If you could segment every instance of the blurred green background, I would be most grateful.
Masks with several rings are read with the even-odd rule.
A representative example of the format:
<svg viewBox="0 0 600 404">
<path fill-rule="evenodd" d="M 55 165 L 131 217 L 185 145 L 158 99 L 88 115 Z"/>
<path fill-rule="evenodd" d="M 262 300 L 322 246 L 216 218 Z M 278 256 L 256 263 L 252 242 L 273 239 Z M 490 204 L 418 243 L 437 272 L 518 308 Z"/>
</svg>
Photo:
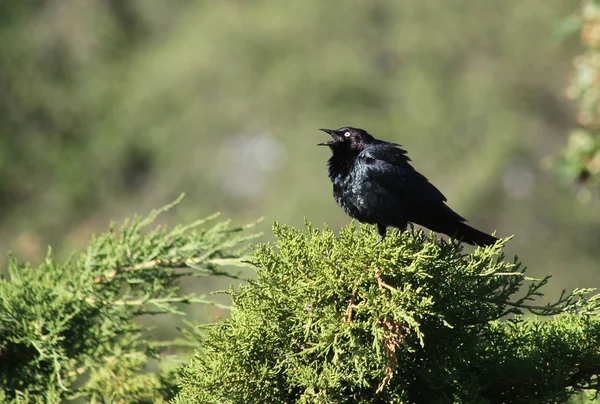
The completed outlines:
<svg viewBox="0 0 600 404">
<path fill-rule="evenodd" d="M 580 203 L 572 186 L 561 184 L 542 162 L 560 152 L 567 132 L 575 125 L 575 104 L 564 96 L 573 58 L 580 50 L 576 36 L 559 40 L 552 33 L 558 23 L 574 11 L 574 2 L 551 0 L 517 1 L 443 0 L 319 1 L 67 0 L 2 0 L 0 14 L 0 252 L 13 251 L 19 259 L 40 262 L 49 243 L 63 257 L 85 245 L 92 233 L 104 230 L 110 222 L 166 204 L 185 191 L 188 198 L 167 218 L 172 225 L 220 211 L 239 225 L 264 216 L 263 231 L 275 220 L 300 227 L 305 217 L 319 228 L 326 221 L 334 230 L 350 221 L 335 204 L 324 166 L 330 151 L 315 146 L 327 136 L 316 130 L 321 127 L 359 126 L 384 139 L 404 144 L 418 169 L 445 193 L 451 206 L 478 228 L 514 236 L 506 255 L 518 254 L 534 276 L 554 275 L 549 289 L 554 295 L 564 288 L 600 286 L 600 210 L 597 202 Z"/>
</svg>

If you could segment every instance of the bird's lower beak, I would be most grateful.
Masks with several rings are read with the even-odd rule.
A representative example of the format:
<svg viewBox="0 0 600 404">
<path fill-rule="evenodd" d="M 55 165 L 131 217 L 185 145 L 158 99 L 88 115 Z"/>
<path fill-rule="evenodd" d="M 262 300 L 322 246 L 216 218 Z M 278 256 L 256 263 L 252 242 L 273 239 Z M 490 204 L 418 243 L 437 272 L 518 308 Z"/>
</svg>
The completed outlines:
<svg viewBox="0 0 600 404">
<path fill-rule="evenodd" d="M 329 134 L 333 137 L 335 138 L 335 130 L 321 128 L 319 130 Z M 336 142 L 333 139 L 332 141 L 324 142 L 318 144 L 318 146 L 328 146 Z"/>
</svg>

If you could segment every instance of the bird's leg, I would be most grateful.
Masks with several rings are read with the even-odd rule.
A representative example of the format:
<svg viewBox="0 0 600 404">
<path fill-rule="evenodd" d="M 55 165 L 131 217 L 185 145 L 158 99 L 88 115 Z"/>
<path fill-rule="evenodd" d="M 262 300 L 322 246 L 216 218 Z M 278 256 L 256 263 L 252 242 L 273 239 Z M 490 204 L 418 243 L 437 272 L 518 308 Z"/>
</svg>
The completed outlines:
<svg viewBox="0 0 600 404">
<path fill-rule="evenodd" d="M 396 228 L 397 230 L 396 234 L 399 236 L 402 233 L 407 230 L 408 224 L 408 222 L 403 223 L 405 224 L 399 226 Z"/>
<path fill-rule="evenodd" d="M 375 246 L 376 247 L 384 240 L 386 236 L 386 232 L 387 228 L 386 226 L 378 223 L 377 226 L 378 232 L 380 236 Z"/>
</svg>

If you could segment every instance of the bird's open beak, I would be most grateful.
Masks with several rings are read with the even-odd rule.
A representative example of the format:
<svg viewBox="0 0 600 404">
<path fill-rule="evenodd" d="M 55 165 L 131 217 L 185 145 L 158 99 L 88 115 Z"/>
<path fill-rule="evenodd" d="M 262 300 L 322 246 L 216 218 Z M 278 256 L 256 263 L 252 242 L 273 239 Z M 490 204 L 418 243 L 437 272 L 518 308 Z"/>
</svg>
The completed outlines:
<svg viewBox="0 0 600 404">
<path fill-rule="evenodd" d="M 329 134 L 333 137 L 334 137 L 334 140 L 333 140 L 326 142 L 319 143 L 318 146 L 328 146 L 334 143 L 335 143 L 335 137 L 336 131 L 334 130 L 321 128 L 319 130 Z"/>
</svg>

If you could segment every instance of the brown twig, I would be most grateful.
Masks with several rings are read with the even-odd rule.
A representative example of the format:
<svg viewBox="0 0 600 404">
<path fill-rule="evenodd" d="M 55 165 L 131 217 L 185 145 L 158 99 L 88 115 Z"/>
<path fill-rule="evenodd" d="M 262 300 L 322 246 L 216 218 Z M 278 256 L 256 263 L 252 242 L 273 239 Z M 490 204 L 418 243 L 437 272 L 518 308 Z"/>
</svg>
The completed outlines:
<svg viewBox="0 0 600 404">
<path fill-rule="evenodd" d="M 226 265 L 233 262 L 239 262 L 239 259 L 212 259 L 208 260 L 203 258 L 189 258 L 184 260 L 180 258 L 178 259 L 156 259 L 148 261 L 135 265 L 123 268 L 119 268 L 109 272 L 94 279 L 94 283 L 99 283 L 113 278 L 122 273 L 152 268 L 157 266 L 180 267 L 189 267 L 193 265 L 201 263 Z"/>
<path fill-rule="evenodd" d="M 351 296 L 346 312 L 346 324 L 350 324 L 350 323 L 352 319 L 353 309 L 357 307 L 354 303 L 355 294 L 353 293 Z"/>
<path fill-rule="evenodd" d="M 376 390 L 376 394 L 381 392 L 388 383 L 389 383 L 393 376 L 394 370 L 397 364 L 396 350 L 404 340 L 404 336 L 407 331 L 407 328 L 395 322 L 385 320 L 381 324 L 386 331 L 383 336 L 383 346 L 386 352 L 389 361 L 384 370 L 385 375 L 382 381 Z"/>
<path fill-rule="evenodd" d="M 393 292 L 395 292 L 398 290 L 397 289 L 390 285 L 384 282 L 381 278 L 379 274 L 379 270 L 377 268 L 375 271 L 375 278 L 377 279 L 379 288 L 381 289 L 385 288 Z"/>
</svg>

